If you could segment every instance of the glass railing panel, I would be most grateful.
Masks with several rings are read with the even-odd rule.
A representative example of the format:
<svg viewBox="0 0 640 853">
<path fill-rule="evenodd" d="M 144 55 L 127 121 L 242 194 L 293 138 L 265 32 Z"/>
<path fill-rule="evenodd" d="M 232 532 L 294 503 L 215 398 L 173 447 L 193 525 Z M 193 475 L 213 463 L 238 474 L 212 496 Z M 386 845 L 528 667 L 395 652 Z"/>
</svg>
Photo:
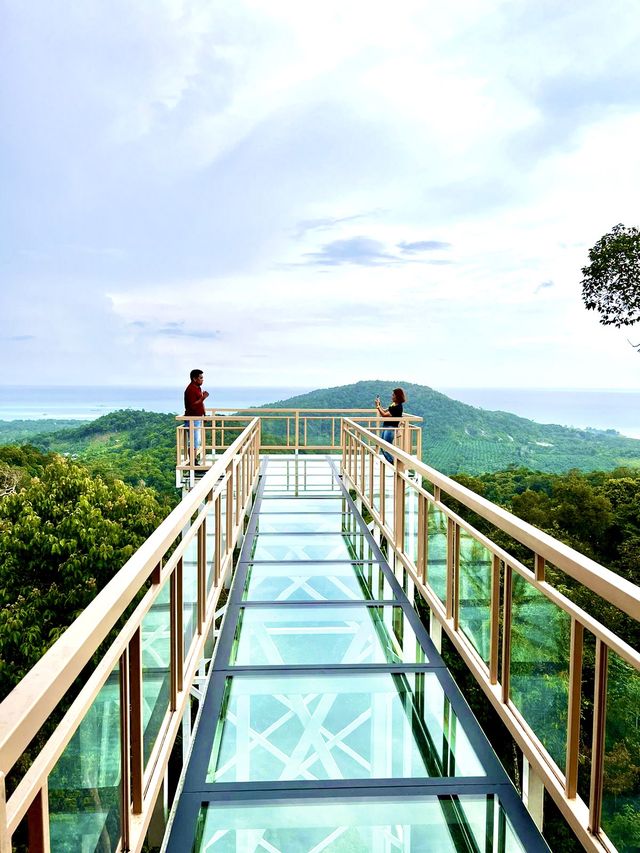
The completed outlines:
<svg viewBox="0 0 640 853">
<path fill-rule="evenodd" d="M 405 483 L 404 530 L 404 554 L 416 565 L 418 556 L 418 493 L 412 488 Z"/>
<path fill-rule="evenodd" d="M 510 698 L 563 772 L 566 759 L 566 738 L 568 707 L 568 680 L 570 637 L 570 618 L 567 613 L 556 606 L 522 577 L 514 573 L 513 580 L 510 680 Z"/>
<path fill-rule="evenodd" d="M 291 514 L 292 513 L 322 513 L 326 512 L 330 513 L 341 512 L 343 503 L 342 498 L 337 497 L 298 498 L 294 499 L 286 498 L 265 498 L 261 501 L 260 508 L 260 515 L 266 514 L 279 513 Z"/>
<path fill-rule="evenodd" d="M 357 563 L 307 562 L 303 564 L 281 564 L 257 563 L 249 565 L 243 599 L 251 601 L 320 601 L 343 600 L 391 600 L 395 597 L 380 564 L 373 562 Z"/>
<path fill-rule="evenodd" d="M 447 570 L 447 531 L 448 521 L 445 513 L 429 503 L 427 523 L 427 576 L 428 584 L 443 604 L 446 604 Z"/>
<path fill-rule="evenodd" d="M 143 731 L 143 748 L 145 766 L 150 756 L 169 706 L 170 662 L 170 597 L 169 584 L 165 583 L 149 611 L 144 616 L 141 627 L 142 665 Z"/>
<path fill-rule="evenodd" d="M 334 798 L 294 803 L 206 803 L 199 812 L 193 850 L 197 853 L 250 850 L 256 849 L 256 838 L 261 848 L 279 853 L 322 851 L 329 853 L 363 853 L 367 851 L 419 853 L 458 853 L 462 850 L 486 853 L 525 853 L 525 846 L 518 838 L 499 799 L 493 793 L 393 798 Z M 533 849 L 540 851 L 548 848 L 541 841 Z"/>
<path fill-rule="evenodd" d="M 120 696 L 118 670 L 115 669 L 99 692 L 51 773 L 48 780 L 50 833 L 51 850 L 57 853 L 75 853 L 86 850 L 114 851 L 119 848 L 121 832 L 120 779 Z"/>
<path fill-rule="evenodd" d="M 462 528 L 460 534 L 459 591 L 459 622 L 460 628 L 487 665 L 489 664 L 490 650 L 490 624 L 491 584 L 493 557 L 492 552 Z"/>
<path fill-rule="evenodd" d="M 207 776 L 207 782 L 397 778 L 420 778 L 450 776 L 484 776 L 485 772 L 434 673 L 352 673 L 324 673 L 258 676 L 254 674 L 228 677 L 222 707 L 226 718 L 218 720 Z"/>
<path fill-rule="evenodd" d="M 198 572 L 197 561 L 197 535 L 194 535 L 186 548 L 183 558 L 183 621 L 184 655 L 186 660 L 192 642 L 197 630 L 197 576 Z"/>
<path fill-rule="evenodd" d="M 301 533 L 292 535 L 262 534 L 256 536 L 253 547 L 252 559 L 257 560 L 288 561 L 301 560 L 328 561 L 343 560 L 371 560 L 373 556 L 369 542 L 360 534 L 308 534 Z"/>
<path fill-rule="evenodd" d="M 349 665 L 394 663 L 424 663 L 426 657 L 402 608 L 391 606 L 369 607 L 361 605 L 334 607 L 319 606 L 243 608 L 240 612 L 229 664 L 243 666 Z"/>
<path fill-rule="evenodd" d="M 295 513 L 288 515 L 283 513 L 260 515 L 257 524 L 257 532 L 267 533 L 284 532 L 288 533 L 303 532 L 325 532 L 340 533 L 349 527 L 353 527 L 356 518 L 350 513 Z"/>
<path fill-rule="evenodd" d="M 608 671 L 603 801 L 602 812 L 602 827 L 620 853 L 635 853 L 640 847 L 640 673 L 610 650 Z"/>
</svg>

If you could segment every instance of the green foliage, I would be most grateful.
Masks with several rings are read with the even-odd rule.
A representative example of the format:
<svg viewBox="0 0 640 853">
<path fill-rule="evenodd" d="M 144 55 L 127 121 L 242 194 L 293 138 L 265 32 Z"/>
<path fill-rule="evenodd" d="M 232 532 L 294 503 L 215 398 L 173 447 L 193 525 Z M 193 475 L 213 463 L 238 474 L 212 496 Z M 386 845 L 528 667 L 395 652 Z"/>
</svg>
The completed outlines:
<svg viewBox="0 0 640 853">
<path fill-rule="evenodd" d="M 596 310 L 600 315 L 600 323 L 604 325 L 613 325 L 617 327 L 631 325 L 640 320 L 640 230 L 634 227 L 629 227 L 619 224 L 600 239 L 589 252 L 589 265 L 583 268 L 582 293 L 583 302 L 588 310 Z"/>
<path fill-rule="evenodd" d="M 423 461 L 440 471 L 449 474 L 479 475 L 491 471 L 504 471 L 511 467 L 537 471 L 561 473 L 574 468 L 586 471 L 599 469 L 610 470 L 622 465 L 640 466 L 640 441 L 624 437 L 612 430 L 578 429 L 549 424 L 544 425 L 506 412 L 484 410 L 452 399 L 426 386 L 411 383 L 380 381 L 364 381 L 353 384 L 315 391 L 270 404 L 274 407 L 327 408 L 372 408 L 375 396 L 380 395 L 383 403 L 390 399 L 392 389 L 400 385 L 407 393 L 405 412 L 423 417 Z"/>
<path fill-rule="evenodd" d="M 48 460 L 41 457 L 41 475 L 34 477 L 19 491 L 0 499 L 0 696 L 4 696 L 34 664 L 151 533 L 163 518 L 163 509 L 151 490 L 131 487 L 118 480 L 106 481 L 77 464 L 59 457 Z M 32 448 L 27 455 L 34 461 Z"/>
<path fill-rule="evenodd" d="M 24 420 L 0 421 L 0 444 L 21 442 L 28 440 L 33 436 L 56 431 L 66 428 L 76 428 L 84 423 L 83 421 L 64 419 L 38 419 L 36 420 Z"/>
<path fill-rule="evenodd" d="M 175 467 L 176 421 L 174 415 L 132 410 L 120 410 L 106 415 L 79 427 L 33 436 L 31 442 L 42 451 L 50 450 L 69 455 L 80 460 L 98 475 L 107 478 L 118 478 L 131 485 L 152 487 L 162 495 L 166 503 L 174 505 L 178 497 L 175 487 Z"/>
</svg>

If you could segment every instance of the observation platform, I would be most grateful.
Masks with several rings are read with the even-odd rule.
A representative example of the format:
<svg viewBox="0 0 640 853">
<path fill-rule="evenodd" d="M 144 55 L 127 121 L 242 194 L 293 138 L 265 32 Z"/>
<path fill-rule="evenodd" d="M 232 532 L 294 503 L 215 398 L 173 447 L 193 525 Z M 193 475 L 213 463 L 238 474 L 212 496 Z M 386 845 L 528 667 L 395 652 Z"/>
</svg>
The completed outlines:
<svg viewBox="0 0 640 853">
<path fill-rule="evenodd" d="M 168 841 L 162 849 L 170 853 L 192 851 L 269 851 L 275 853 L 334 851 L 493 851 L 545 851 L 549 850 L 456 686 L 422 623 L 341 481 L 334 461 L 320 456 L 292 458 L 270 456 L 262 461 L 262 475 L 231 589 L 226 611 Z"/>
</svg>

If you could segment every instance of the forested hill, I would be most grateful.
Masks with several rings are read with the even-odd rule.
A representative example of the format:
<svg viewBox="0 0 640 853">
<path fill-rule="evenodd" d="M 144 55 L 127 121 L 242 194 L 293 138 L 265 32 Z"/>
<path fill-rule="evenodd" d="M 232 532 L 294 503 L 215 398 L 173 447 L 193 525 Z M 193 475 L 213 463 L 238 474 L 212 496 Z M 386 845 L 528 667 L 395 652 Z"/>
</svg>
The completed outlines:
<svg viewBox="0 0 640 853">
<path fill-rule="evenodd" d="M 407 394 L 406 412 L 423 417 L 423 457 L 425 462 L 447 474 L 462 472 L 473 474 L 503 470 L 511 466 L 522 466 L 536 470 L 559 473 L 575 468 L 582 470 L 608 470 L 620 466 L 640 467 L 640 440 L 626 438 L 612 431 L 584 430 L 554 425 L 544 425 L 506 412 L 485 410 L 455 400 L 426 386 L 411 383 L 374 380 L 314 391 L 271 404 L 276 407 L 325 408 L 372 407 L 375 396 L 379 394 L 384 404 L 388 403 L 393 387 L 402 386 Z"/>
<path fill-rule="evenodd" d="M 512 466 L 560 474 L 573 468 L 584 470 L 609 470 L 619 466 L 640 467 L 640 440 L 629 439 L 612 432 L 573 429 L 555 425 L 542 425 L 509 413 L 488 411 L 456 401 L 426 386 L 399 382 L 366 381 L 315 391 L 271 404 L 278 407 L 315 408 L 372 408 L 376 393 L 387 403 L 394 386 L 401 385 L 407 393 L 406 411 L 423 417 L 423 458 L 430 465 L 448 474 L 460 473 L 477 474 L 503 470 Z M 170 495 L 174 490 L 175 441 L 175 416 L 141 411 L 125 410 L 109 414 L 83 425 L 29 438 L 40 450 L 76 454 L 99 473 L 109 473 L 123 477 L 127 482 L 151 485 Z"/>
</svg>

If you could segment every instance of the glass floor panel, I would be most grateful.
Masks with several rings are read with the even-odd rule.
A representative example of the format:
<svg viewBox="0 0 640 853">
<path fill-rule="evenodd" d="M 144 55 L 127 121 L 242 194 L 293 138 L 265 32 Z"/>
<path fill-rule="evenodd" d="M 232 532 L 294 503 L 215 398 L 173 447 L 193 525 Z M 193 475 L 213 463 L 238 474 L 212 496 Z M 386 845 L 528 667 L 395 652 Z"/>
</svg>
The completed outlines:
<svg viewBox="0 0 640 853">
<path fill-rule="evenodd" d="M 256 601 L 359 600 L 393 600 L 395 596 L 380 565 L 373 562 L 360 564 L 323 562 L 318 564 L 308 562 L 304 564 L 272 564 L 258 563 L 249 565 L 242 600 Z"/>
<path fill-rule="evenodd" d="M 497 796 L 492 794 L 413 797 L 407 799 L 379 798 L 365 801 L 342 798 L 291 804 L 251 804 L 209 803 L 200 807 L 194 849 L 195 853 L 236 853 L 240 851 L 264 850 L 273 853 L 307 853 L 323 851 L 330 853 L 447 853 L 476 850 L 480 853 L 525 853 L 526 848 L 518 838 Z"/>
<path fill-rule="evenodd" d="M 231 665 L 249 666 L 316 665 L 352 665 L 386 663 L 425 663 L 426 655 L 401 607 L 395 606 L 366 607 L 361 605 L 334 607 L 319 606 L 243 608 L 240 613 L 230 660 Z"/>
<path fill-rule="evenodd" d="M 344 502 L 342 497 L 314 498 L 286 498 L 264 498 L 261 502 L 259 512 L 260 516 L 265 514 L 280 513 L 290 514 L 295 513 L 330 513 L 341 512 Z"/>
<path fill-rule="evenodd" d="M 288 561 L 295 560 L 333 561 L 338 560 L 371 560 L 374 556 L 370 543 L 360 534 L 349 534 L 345 535 L 335 534 L 261 534 L 256 536 L 251 557 L 255 560 Z"/>
<path fill-rule="evenodd" d="M 347 529 L 347 523 L 352 521 L 352 517 L 345 513 L 333 513 L 324 512 L 320 513 L 298 513 L 286 514 L 282 513 L 276 514 L 259 515 L 257 526 L 257 532 L 267 533 L 280 532 L 292 533 L 297 532 L 329 532 L 340 533 Z"/>
<path fill-rule="evenodd" d="M 323 673 L 259 676 L 246 674 L 227 677 L 222 707 L 225 717 L 218 721 L 207 773 L 207 782 L 259 782 L 291 780 L 414 778 L 453 776 L 484 776 L 485 772 L 451 706 L 435 673 L 352 673 Z"/>
</svg>

